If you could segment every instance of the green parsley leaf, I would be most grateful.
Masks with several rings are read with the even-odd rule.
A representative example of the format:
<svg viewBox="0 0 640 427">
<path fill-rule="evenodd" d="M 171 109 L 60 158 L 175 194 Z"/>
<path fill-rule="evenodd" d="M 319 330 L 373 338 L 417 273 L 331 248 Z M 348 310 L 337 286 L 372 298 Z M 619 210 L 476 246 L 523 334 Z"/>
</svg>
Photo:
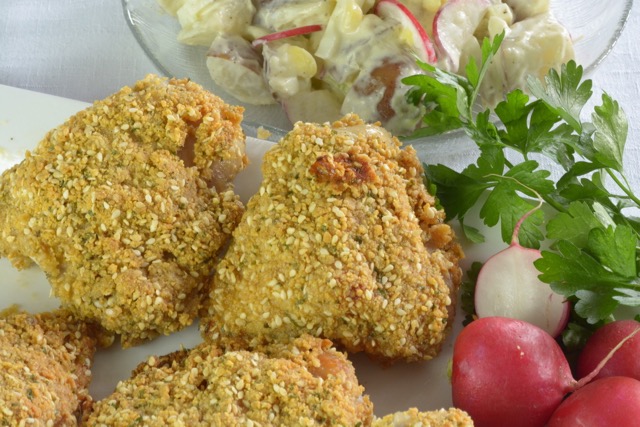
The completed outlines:
<svg viewBox="0 0 640 427">
<path fill-rule="evenodd" d="M 587 250 L 591 253 L 607 268 L 630 281 L 631 281 L 637 276 L 636 263 L 636 256 L 635 252 L 638 242 L 636 235 L 630 227 L 620 224 L 613 229 L 612 227 L 604 228 L 594 228 L 589 234 L 587 245 Z"/>
<path fill-rule="evenodd" d="M 501 234 L 503 241 L 510 242 L 515 226 L 519 219 L 532 209 L 534 205 L 528 203 L 522 199 L 514 196 L 516 190 L 512 187 L 507 185 L 498 185 L 490 194 L 487 199 L 480 212 L 480 216 L 484 219 L 485 224 L 491 227 L 500 223 L 501 229 Z M 519 243 L 524 247 L 539 248 L 540 242 L 544 237 L 539 228 L 543 221 L 543 215 L 541 211 L 536 211 L 523 223 L 518 234 Z"/>
<path fill-rule="evenodd" d="M 464 236 L 471 242 L 476 244 L 483 243 L 485 240 L 484 235 L 480 231 L 480 230 L 474 227 L 468 225 L 464 222 L 464 218 L 460 219 L 460 223 Z"/>
<path fill-rule="evenodd" d="M 456 218 L 463 218 L 467 211 L 473 207 L 479 198 L 489 186 L 473 177 L 459 173 L 443 165 L 434 165 L 425 169 L 425 174 L 429 182 L 434 184 L 437 188 L 438 199 L 444 208 L 447 216 L 447 221 Z"/>
<path fill-rule="evenodd" d="M 408 102 L 417 105 L 424 105 L 428 112 L 423 119 L 425 125 L 409 138 L 425 137 L 458 129 L 463 125 L 463 121 L 471 118 L 465 114 L 468 103 L 468 98 L 473 90 L 470 84 L 464 79 L 457 75 L 440 70 L 427 63 L 419 62 L 420 67 L 427 72 L 423 75 L 416 75 L 407 77 L 402 80 L 403 84 L 414 86 L 407 93 Z"/>
<path fill-rule="evenodd" d="M 619 303 L 631 307 L 636 307 L 640 306 L 640 289 L 622 288 L 617 288 L 614 290 L 620 294 L 612 298 Z"/>
<path fill-rule="evenodd" d="M 407 101 L 414 105 L 424 105 L 427 112 L 423 119 L 424 126 L 419 129 L 407 139 L 421 138 L 451 131 L 462 127 L 468 129 L 467 123 L 473 122 L 473 111 L 478 95 L 481 82 L 488 69 L 490 61 L 497 52 L 504 37 L 504 32 L 494 38 L 493 42 L 484 39 L 482 46 L 482 63 L 479 68 L 473 58 L 466 67 L 467 77 L 460 76 L 437 68 L 430 64 L 418 61 L 418 64 L 426 73 L 402 78 L 402 83 L 411 87 L 407 93 Z"/>
<path fill-rule="evenodd" d="M 529 89 L 534 96 L 544 101 L 556 114 L 564 119 L 577 133 L 581 133 L 582 129 L 582 123 L 580 119 L 581 112 L 585 104 L 590 98 L 592 94 L 592 83 L 590 80 L 582 81 L 583 71 L 583 67 L 576 64 L 575 60 L 562 65 L 560 73 L 555 69 L 551 69 L 545 78 L 543 83 L 531 76 L 527 80 Z"/>
<path fill-rule="evenodd" d="M 589 234 L 594 228 L 602 227 L 602 223 L 598 219 L 587 203 L 581 202 L 575 202 L 570 204 L 566 212 L 557 214 L 554 218 L 550 219 L 547 225 L 547 237 L 556 240 L 567 240 L 579 247 L 585 247 L 587 243 Z"/>
<path fill-rule="evenodd" d="M 543 210 L 534 212 L 522 225 L 518 237 L 522 246 L 537 247 L 545 238 L 549 244 L 535 264 L 540 273 L 539 278 L 572 302 L 572 319 L 563 335 L 567 349 L 580 346 L 593 329 L 611 320 L 619 305 L 640 306 L 640 219 L 629 214 L 629 208 L 640 209 L 640 201 L 628 184 L 623 168 L 623 156 L 628 130 L 627 119 L 621 107 L 605 93 L 601 105 L 594 107 L 589 121 L 584 121 L 582 112 L 593 94 L 591 80 L 583 80 L 583 68 L 574 61 L 562 65 L 559 70 L 550 70 L 544 81 L 528 78 L 527 88 L 531 96 L 519 89 L 511 92 L 493 109 L 479 110 L 477 103 L 479 91 L 491 61 L 498 51 L 503 36 L 482 42 L 482 61 L 478 64 L 472 60 L 465 69 L 466 77 L 453 75 L 423 63 L 424 74 L 406 78 L 402 81 L 412 86 L 408 99 L 416 105 L 422 104 L 426 109 L 424 120 L 427 129 L 421 129 L 415 136 L 432 135 L 461 127 L 479 148 L 479 158 L 458 172 L 444 165 L 424 165 L 425 176 L 436 189 L 436 197 L 447 213 L 447 220 L 458 219 L 464 235 L 475 243 L 484 239 L 479 230 L 466 225 L 466 217 L 475 211 L 488 227 L 499 226 L 503 240 L 509 243 L 515 224 L 541 200 L 545 203 L 544 212 L 553 212 L 546 225 Z M 554 162 L 551 168 L 541 168 L 540 155 Z M 462 304 L 466 312 L 472 314 L 473 306 Z M 474 288 L 467 283 L 465 299 Z M 467 275 L 475 283 L 474 269 Z M 561 176 L 554 183 L 552 176 Z"/>
<path fill-rule="evenodd" d="M 586 320 L 590 324 L 594 324 L 604 319 L 612 320 L 612 315 L 618 304 L 613 298 L 611 294 L 605 293 L 599 293 L 587 290 L 580 290 L 576 292 L 578 300 L 575 306 L 575 312 Z"/>
<path fill-rule="evenodd" d="M 472 263 L 471 267 L 467 273 L 468 280 L 463 281 L 460 288 L 461 300 L 461 308 L 466 314 L 463 324 L 465 325 L 473 321 L 475 314 L 475 300 L 474 302 L 475 286 L 478 275 L 483 264 L 477 261 Z"/>
<path fill-rule="evenodd" d="M 500 221 L 502 237 L 505 242 L 509 242 L 515 226 L 519 219 L 534 207 L 535 203 L 524 200 L 519 193 L 523 193 L 531 197 L 549 193 L 553 188 L 553 183 L 548 179 L 549 171 L 536 171 L 538 163 L 534 161 L 528 161 L 515 166 L 503 176 L 497 176 L 489 177 L 495 180 L 494 187 L 480 211 L 480 217 L 484 219 L 485 224 L 491 227 L 497 225 Z M 537 211 L 523 223 L 519 235 L 520 244 L 527 247 L 538 248 L 540 241 L 545 237 L 539 229 L 544 217 L 542 211 Z"/>
<path fill-rule="evenodd" d="M 587 252 L 582 250 L 569 241 L 559 240 L 554 245 L 555 252 L 546 250 L 542 251 L 542 257 L 535 262 L 535 266 L 541 273 L 540 280 L 552 284 L 552 289 L 565 296 L 573 296 L 582 289 L 594 290 L 600 287 L 611 288 L 623 283 L 624 278 L 608 270 L 595 258 Z"/>
<path fill-rule="evenodd" d="M 531 108 L 528 104 L 529 96 L 518 90 L 516 90 L 507 94 L 506 100 L 499 103 L 495 109 L 495 113 L 504 125 L 505 130 L 500 133 L 501 140 L 506 144 L 517 149 L 522 153 L 526 152 L 529 133 L 528 119 Z"/>
<path fill-rule="evenodd" d="M 589 324 L 585 325 L 581 323 L 571 321 L 562 333 L 562 341 L 568 353 L 574 353 L 578 352 L 582 349 L 593 332 L 589 327 Z"/>
<path fill-rule="evenodd" d="M 551 284 L 553 290 L 567 297 L 576 297 L 575 312 L 592 324 L 602 320 L 608 320 L 615 309 L 624 298 L 625 290 L 639 291 L 635 272 L 635 258 L 631 261 L 626 254 L 621 261 L 614 258 L 629 250 L 629 246 L 636 243 L 635 235 L 623 226 L 618 226 L 617 230 L 598 228 L 591 230 L 585 250 L 566 240 L 559 240 L 554 245 L 558 252 L 542 251 L 542 257 L 534 263 L 537 269 L 541 271 L 540 280 Z M 621 247 L 617 249 L 619 238 Z M 635 254 L 635 245 L 632 252 Z"/>
<path fill-rule="evenodd" d="M 465 69 L 467 78 L 474 90 L 470 102 L 468 104 L 470 107 L 469 112 L 473 108 L 473 104 L 476 102 L 483 79 L 489 68 L 491 62 L 498 51 L 505 36 L 505 31 L 500 34 L 495 36 L 491 41 L 487 38 L 483 39 L 481 47 L 482 56 L 481 63 L 479 68 L 474 58 L 471 59 Z"/>
<path fill-rule="evenodd" d="M 593 121 L 596 130 L 593 143 L 595 152 L 594 155 L 596 161 L 605 166 L 620 172 L 623 168 L 623 153 L 626 141 L 628 128 L 626 117 L 624 113 L 619 107 L 618 103 L 610 98 L 606 93 L 602 96 L 603 104 L 594 108 Z"/>
</svg>

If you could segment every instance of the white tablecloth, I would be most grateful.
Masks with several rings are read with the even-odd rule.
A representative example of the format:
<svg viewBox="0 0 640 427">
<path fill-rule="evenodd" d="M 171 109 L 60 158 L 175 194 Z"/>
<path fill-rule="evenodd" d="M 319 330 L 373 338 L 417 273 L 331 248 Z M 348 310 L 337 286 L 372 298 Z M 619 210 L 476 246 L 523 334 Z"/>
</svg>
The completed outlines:
<svg viewBox="0 0 640 427">
<path fill-rule="evenodd" d="M 129 29 L 119 0 L 0 0 L 0 84 L 8 85 L 89 102 L 102 98 L 152 72 L 159 72 L 140 47 Z M 591 76 L 596 90 L 605 90 L 620 103 L 629 117 L 630 127 L 625 160 L 629 174 L 634 182 L 640 183 L 640 168 L 635 167 L 640 161 L 640 46 L 636 35 L 640 34 L 640 5 L 635 4 L 624 32 L 610 54 Z M 454 166 L 469 163 L 469 157 L 460 152 L 458 156 L 449 153 L 433 160 Z M 447 147 L 441 148 L 439 153 L 451 150 Z"/>
</svg>

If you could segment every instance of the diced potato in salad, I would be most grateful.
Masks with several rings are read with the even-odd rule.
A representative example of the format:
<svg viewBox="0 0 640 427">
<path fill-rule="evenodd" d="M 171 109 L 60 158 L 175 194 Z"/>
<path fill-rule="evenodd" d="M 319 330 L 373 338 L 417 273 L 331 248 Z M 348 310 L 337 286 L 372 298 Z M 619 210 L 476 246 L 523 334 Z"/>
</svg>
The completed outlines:
<svg viewBox="0 0 640 427">
<path fill-rule="evenodd" d="M 181 26 L 178 38 L 181 43 L 208 46 L 207 66 L 213 80 L 241 102 L 258 105 L 280 103 L 291 121 L 314 121 L 338 119 L 341 114 L 355 112 L 368 122 L 378 121 L 395 135 L 408 135 L 421 125 L 424 108 L 408 104 L 405 96 L 408 89 L 401 81 L 404 77 L 422 72 L 417 60 L 428 61 L 442 69 L 462 75 L 471 58 L 480 59 L 482 39 L 506 32 L 501 50 L 492 63 L 480 95 L 482 102 L 492 106 L 501 100 L 507 91 L 524 87 L 527 75 L 541 76 L 575 57 L 570 33 L 550 14 L 549 0 L 187 0 L 158 0 L 165 10 L 177 18 Z"/>
</svg>

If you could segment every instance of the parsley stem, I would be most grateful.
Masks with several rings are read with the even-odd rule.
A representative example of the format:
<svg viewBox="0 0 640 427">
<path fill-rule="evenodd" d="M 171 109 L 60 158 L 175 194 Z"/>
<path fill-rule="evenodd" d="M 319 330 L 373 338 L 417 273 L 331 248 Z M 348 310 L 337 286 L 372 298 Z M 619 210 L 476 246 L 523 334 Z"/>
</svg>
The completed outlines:
<svg viewBox="0 0 640 427">
<path fill-rule="evenodd" d="M 628 197 L 631 200 L 640 208 L 640 199 L 638 199 L 628 187 L 628 184 L 625 177 L 625 182 L 624 184 L 614 172 L 610 168 L 606 168 L 607 173 L 619 187 Z"/>
<path fill-rule="evenodd" d="M 567 209 L 560 203 L 553 199 L 548 196 L 544 195 L 542 197 L 545 202 L 552 207 L 557 211 L 563 213 L 567 211 Z"/>
</svg>

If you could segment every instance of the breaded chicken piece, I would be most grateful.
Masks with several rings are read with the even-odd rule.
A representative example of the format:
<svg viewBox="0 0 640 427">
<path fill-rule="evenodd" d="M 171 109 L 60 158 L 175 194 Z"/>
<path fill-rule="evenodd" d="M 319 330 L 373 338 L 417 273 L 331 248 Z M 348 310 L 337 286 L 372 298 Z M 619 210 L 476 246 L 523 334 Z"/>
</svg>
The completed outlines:
<svg viewBox="0 0 640 427">
<path fill-rule="evenodd" d="M 77 321 L 71 313 L 65 310 L 59 310 L 54 312 L 32 315 L 22 312 L 17 312 L 0 316 L 0 426 L 38 425 L 43 426 L 74 426 L 79 424 L 83 416 L 90 409 L 92 401 L 88 393 L 88 386 L 91 379 L 91 365 L 98 341 L 101 335 L 96 327 Z"/>
<path fill-rule="evenodd" d="M 473 427 L 474 424 L 470 416 L 465 412 L 457 408 L 443 409 L 435 411 L 420 412 L 415 407 L 408 410 L 388 415 L 382 418 L 375 419 L 372 425 L 374 427 Z"/>
<path fill-rule="evenodd" d="M 334 349 L 329 341 L 304 335 L 288 344 L 279 344 L 253 352 L 243 351 L 222 352 L 206 342 L 190 350 L 179 351 L 163 357 L 152 357 L 135 370 L 131 379 L 119 383 L 114 393 L 97 403 L 86 425 L 91 426 L 128 426 L 142 423 L 150 427 L 171 425 L 196 426 L 369 426 L 372 418 L 372 406 L 356 379 L 354 368 L 343 354 Z"/>
<path fill-rule="evenodd" d="M 151 75 L 78 113 L 61 126 L 50 131 L 32 152 L 19 164 L 3 173 L 0 179 L 0 255 L 8 258 L 17 268 L 25 268 L 34 260 L 46 274 L 56 295 L 63 304 L 83 318 L 95 319 L 107 329 L 122 335 L 123 345 L 128 346 L 161 334 L 168 334 L 192 323 L 199 309 L 204 287 L 231 233 L 245 209 L 228 184 L 246 164 L 245 137 L 240 126 L 242 109 L 224 104 L 222 100 L 188 80 L 167 80 Z"/>
<path fill-rule="evenodd" d="M 357 116 L 351 115 L 332 125 L 296 124 L 293 130 L 266 153 L 262 167 L 263 181 L 258 193 L 250 199 L 243 219 L 233 235 L 232 242 L 212 281 L 207 312 L 203 313 L 201 331 L 204 338 L 226 348 L 242 348 L 282 341 L 305 332 L 330 339 L 353 352 L 364 351 L 375 358 L 389 362 L 400 359 L 412 361 L 432 358 L 437 354 L 448 331 L 461 274 L 458 262 L 463 254 L 450 227 L 444 223 L 444 212 L 438 209 L 423 185 L 421 165 L 412 146 L 401 149 L 400 142 L 377 125 L 366 125 Z"/>
</svg>

